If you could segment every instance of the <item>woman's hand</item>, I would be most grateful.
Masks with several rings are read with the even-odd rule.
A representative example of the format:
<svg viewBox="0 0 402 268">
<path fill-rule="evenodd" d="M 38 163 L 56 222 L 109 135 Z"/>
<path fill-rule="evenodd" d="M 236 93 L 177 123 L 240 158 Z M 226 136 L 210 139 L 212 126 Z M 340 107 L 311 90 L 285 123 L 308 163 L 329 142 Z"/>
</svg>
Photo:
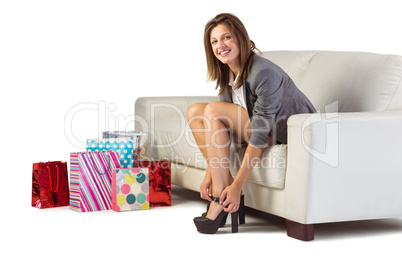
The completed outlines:
<svg viewBox="0 0 402 268">
<path fill-rule="evenodd" d="M 235 185 L 235 183 L 232 183 L 232 184 L 224 189 L 220 197 L 221 203 L 225 212 L 231 213 L 236 212 L 239 208 L 240 204 L 241 186 L 240 188 Z"/>
<path fill-rule="evenodd" d="M 201 198 L 209 201 L 213 201 L 212 200 L 210 196 L 212 191 L 211 185 L 212 187 L 212 179 L 209 168 L 208 166 L 206 173 L 206 174 L 200 186 L 200 194 Z"/>
</svg>

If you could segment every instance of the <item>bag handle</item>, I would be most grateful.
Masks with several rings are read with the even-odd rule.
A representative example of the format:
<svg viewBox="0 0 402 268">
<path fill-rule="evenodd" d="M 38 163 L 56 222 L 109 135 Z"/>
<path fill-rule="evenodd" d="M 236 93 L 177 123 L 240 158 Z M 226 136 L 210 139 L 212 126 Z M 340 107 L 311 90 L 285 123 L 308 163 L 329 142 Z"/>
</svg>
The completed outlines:
<svg viewBox="0 0 402 268">
<path fill-rule="evenodd" d="M 92 156 L 94 155 L 92 154 L 90 154 L 90 158 L 92 163 L 95 168 L 96 172 L 101 175 L 105 175 L 106 174 L 110 171 L 111 171 L 110 158 L 109 156 L 104 153 L 103 156 L 104 154 L 105 158 L 108 158 L 108 165 L 109 167 L 107 171 L 103 173 L 102 173 L 98 170 L 97 166 L 94 161 Z"/>
<path fill-rule="evenodd" d="M 59 170 L 58 165 L 56 165 L 57 179 L 57 185 L 55 190 L 53 189 L 51 177 L 50 172 L 50 168 L 48 165 L 47 167 L 49 180 L 50 188 L 53 192 L 57 192 L 59 187 L 59 179 L 60 181 L 59 174 Z"/>
</svg>

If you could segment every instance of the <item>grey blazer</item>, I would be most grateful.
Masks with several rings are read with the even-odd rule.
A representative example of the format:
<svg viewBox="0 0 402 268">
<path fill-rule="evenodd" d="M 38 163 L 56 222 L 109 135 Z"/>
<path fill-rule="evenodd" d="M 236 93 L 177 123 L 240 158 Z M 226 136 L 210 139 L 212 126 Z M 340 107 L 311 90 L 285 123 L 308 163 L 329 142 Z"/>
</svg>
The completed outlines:
<svg viewBox="0 0 402 268">
<path fill-rule="evenodd" d="M 248 76 L 244 82 L 244 93 L 248 111 L 252 126 L 252 131 L 250 141 L 251 144 L 259 148 L 264 148 L 268 142 L 268 135 L 280 143 L 287 143 L 287 120 L 292 115 L 302 113 L 315 113 L 316 111 L 314 107 L 309 100 L 296 86 L 290 77 L 277 65 L 267 59 L 257 55 L 254 55 L 250 71 Z M 233 103 L 232 96 L 230 88 L 226 88 L 220 98 L 221 101 Z"/>
</svg>

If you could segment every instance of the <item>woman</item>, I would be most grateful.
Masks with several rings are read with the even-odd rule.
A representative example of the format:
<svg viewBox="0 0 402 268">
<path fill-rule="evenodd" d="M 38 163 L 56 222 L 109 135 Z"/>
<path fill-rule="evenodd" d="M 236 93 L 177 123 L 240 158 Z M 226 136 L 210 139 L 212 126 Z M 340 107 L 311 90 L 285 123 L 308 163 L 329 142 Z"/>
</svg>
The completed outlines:
<svg viewBox="0 0 402 268">
<path fill-rule="evenodd" d="M 232 232 L 237 232 L 237 216 L 241 198 L 242 188 L 255 164 L 258 160 L 264 148 L 276 143 L 287 143 L 287 120 L 291 115 L 301 113 L 314 113 L 315 109 L 308 99 L 295 85 L 291 79 L 281 68 L 270 61 L 255 54 L 255 44 L 251 41 L 243 24 L 235 15 L 223 13 L 218 15 L 206 24 L 204 35 L 204 43 L 207 61 L 208 73 L 208 80 L 217 82 L 216 88 L 220 88 L 219 94 L 220 101 L 209 103 L 195 103 L 187 110 L 187 119 L 194 136 L 195 140 L 208 164 L 205 177 L 200 187 L 201 198 L 210 201 L 207 211 L 203 216 L 194 218 L 194 222 L 199 232 L 206 233 L 215 233 L 220 226 L 224 225 L 228 213 L 232 213 Z M 247 148 L 236 178 L 232 177 L 229 170 L 229 146 L 232 139 L 242 143 L 248 143 Z"/>
</svg>

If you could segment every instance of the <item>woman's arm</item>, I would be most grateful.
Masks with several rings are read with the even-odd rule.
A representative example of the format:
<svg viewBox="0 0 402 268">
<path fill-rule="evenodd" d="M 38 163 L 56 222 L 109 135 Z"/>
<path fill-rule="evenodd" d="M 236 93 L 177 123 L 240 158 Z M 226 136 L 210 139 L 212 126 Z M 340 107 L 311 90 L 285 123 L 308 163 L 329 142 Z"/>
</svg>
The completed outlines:
<svg viewBox="0 0 402 268">
<path fill-rule="evenodd" d="M 211 189 L 212 179 L 211 175 L 210 166 L 208 165 L 207 167 L 206 174 L 200 186 L 200 194 L 201 198 L 210 201 L 212 201 L 211 196 Z"/>
</svg>

